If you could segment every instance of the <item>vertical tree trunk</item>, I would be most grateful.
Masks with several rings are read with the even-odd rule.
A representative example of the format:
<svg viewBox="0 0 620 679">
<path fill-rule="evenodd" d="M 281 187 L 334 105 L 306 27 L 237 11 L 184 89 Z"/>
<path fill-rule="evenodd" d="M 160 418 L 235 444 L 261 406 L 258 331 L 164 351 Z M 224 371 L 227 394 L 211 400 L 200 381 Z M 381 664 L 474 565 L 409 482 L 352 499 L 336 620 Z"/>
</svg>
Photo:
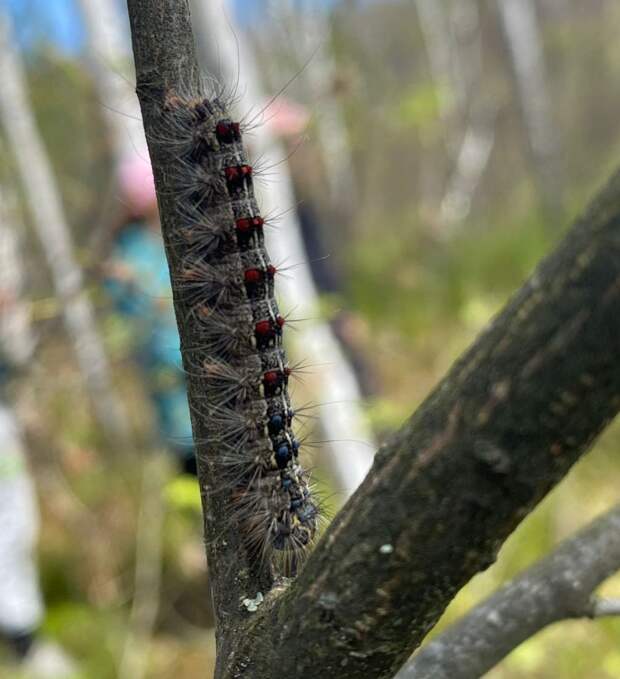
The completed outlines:
<svg viewBox="0 0 620 679">
<path fill-rule="evenodd" d="M 40 625 L 44 612 L 35 557 L 39 520 L 36 498 L 20 430 L 14 410 L 5 400 L 4 388 L 0 392 L 0 462 L 2 469 L 0 476 L 0 523 L 2 530 L 0 537 L 0 627 L 5 634 L 21 634 Z M 31 324 L 29 305 L 23 297 L 25 276 L 24 265 L 19 246 L 20 226 L 17 213 L 17 201 L 12 185 L 0 186 L 0 366 L 1 370 L 26 367 L 32 356 L 36 343 Z"/>
<path fill-rule="evenodd" d="M 530 150 L 544 205 L 553 213 L 557 213 L 561 207 L 559 193 L 562 187 L 558 159 L 559 143 L 553 119 L 551 102 L 548 91 L 548 80 L 539 25 L 533 0 L 500 0 L 498 7 L 512 62 L 520 106 L 529 143 Z"/>
<path fill-rule="evenodd" d="M 1 352 L 13 366 L 24 366 L 32 356 L 36 342 L 31 323 L 30 306 L 23 296 L 25 279 L 24 264 L 19 245 L 19 228 L 16 216 L 17 206 L 17 199 L 9 186 L 0 186 L 0 340 Z M 5 151 L 3 145 L 0 150 Z"/>
<path fill-rule="evenodd" d="M 294 67 L 298 71 L 291 76 L 300 78 L 307 86 L 316 126 L 317 138 L 321 151 L 328 185 L 331 204 L 337 214 L 349 217 L 358 197 L 353 161 L 346 122 L 336 94 L 332 90 L 336 81 L 336 65 L 331 52 L 331 30 L 326 10 L 312 2 L 294 3 L 289 0 L 276 0 L 270 3 L 275 20 L 283 22 L 283 30 L 287 32 Z"/>
<path fill-rule="evenodd" d="M 443 198 L 440 204 L 440 220 L 444 235 L 452 231 L 468 217 L 472 202 L 489 161 L 495 140 L 495 106 L 485 94 L 485 88 L 482 59 L 483 55 L 480 20 L 477 3 L 470 0 L 452 0 L 450 7 L 450 34 L 452 61 L 458 65 L 458 82 L 454 83 L 455 94 L 462 123 L 459 144 Z"/>
<path fill-rule="evenodd" d="M 454 168 L 449 178 L 445 192 L 440 205 L 440 214 L 443 233 L 453 231 L 459 223 L 463 222 L 470 213 L 472 201 L 482 178 L 484 171 L 488 164 L 495 141 L 495 112 L 487 110 L 473 111 L 454 164 Z"/>
<path fill-rule="evenodd" d="M 458 99 L 457 94 L 461 80 L 460 74 L 453 71 L 453 62 L 451 52 L 449 27 L 442 3 L 437 0 L 414 0 L 432 80 L 437 93 L 439 108 L 439 114 L 443 124 L 444 134 L 447 149 L 451 151 L 455 148 L 459 135 L 460 127 L 458 117 Z"/>
<path fill-rule="evenodd" d="M 25 192 L 35 228 L 51 272 L 56 293 L 62 303 L 65 323 L 73 342 L 78 362 L 90 393 L 97 418 L 106 432 L 114 438 L 124 437 L 127 432 L 127 423 L 111 386 L 107 360 L 95 324 L 92 307 L 82 288 L 82 276 L 73 254 L 70 232 L 62 209 L 49 160 L 44 149 L 27 97 L 24 72 L 17 53 L 11 43 L 8 18 L 0 16 L 0 114 Z"/>
<path fill-rule="evenodd" d="M 278 214 L 286 210 L 278 224 L 277 233 L 266 233 L 268 249 L 275 261 L 292 261 L 297 265 L 292 276 L 279 281 L 279 292 L 285 308 L 293 309 L 295 317 L 306 319 L 295 334 L 292 351 L 311 365 L 319 402 L 330 405 L 317 411 L 321 426 L 331 447 L 330 463 L 335 471 L 340 492 L 347 498 L 357 487 L 371 467 L 375 446 L 359 405 L 361 397 L 357 379 L 329 325 L 317 318 L 319 311 L 319 299 L 311 274 L 294 208 L 295 200 L 285 158 L 287 153 L 265 125 L 259 125 L 253 132 L 254 154 L 269 171 L 269 183 L 259 191 L 264 214 Z M 259 79 L 245 42 L 239 35 L 220 4 L 193 0 L 194 21 L 198 38 L 214 50 L 222 69 L 222 76 L 228 88 L 235 87 L 239 101 L 238 106 L 246 120 L 259 123 L 264 100 L 258 88 Z"/>
<path fill-rule="evenodd" d="M 121 19 L 120 7 L 112 0 L 79 0 L 88 35 L 89 59 L 105 117 L 110 133 L 117 166 L 124 160 L 136 154 L 148 159 L 148 154 L 140 110 L 137 98 L 129 77 L 132 62 L 129 39 Z"/>
<path fill-rule="evenodd" d="M 480 26 L 477 4 L 468 0 L 460 0 L 449 4 L 434 0 L 414 0 L 417 12 L 432 79 L 439 98 L 439 112 L 443 125 L 447 152 L 453 167 L 439 206 L 439 233 L 445 237 L 468 216 L 474 196 L 489 160 L 494 143 L 494 125 L 495 115 L 482 92 L 482 47 L 480 37 Z"/>
</svg>

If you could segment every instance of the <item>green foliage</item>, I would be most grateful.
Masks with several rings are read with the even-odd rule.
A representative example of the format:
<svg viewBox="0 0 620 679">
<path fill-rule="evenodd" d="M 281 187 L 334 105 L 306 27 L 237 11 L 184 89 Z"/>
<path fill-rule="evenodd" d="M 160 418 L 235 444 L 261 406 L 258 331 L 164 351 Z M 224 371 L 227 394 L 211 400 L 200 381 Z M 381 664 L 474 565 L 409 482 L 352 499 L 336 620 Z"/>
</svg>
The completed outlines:
<svg viewBox="0 0 620 679">
<path fill-rule="evenodd" d="M 117 676 L 116 665 L 119 650 L 122 646 L 123 638 L 124 616 L 122 610 L 107 610 L 95 609 L 86 603 L 70 603 L 50 605 L 46 618 L 43 632 L 58 641 L 69 654 L 80 659 L 80 675 L 75 679 L 113 679 Z"/>
<path fill-rule="evenodd" d="M 402 126 L 405 132 L 416 129 L 425 146 L 435 141 L 441 136 L 441 124 L 439 116 L 440 104 L 446 105 L 451 97 L 449 92 L 439 91 L 432 83 L 428 82 L 416 86 L 404 93 L 396 108 L 396 119 Z"/>
<path fill-rule="evenodd" d="M 479 3 L 484 34 L 484 92 L 474 92 L 471 99 L 497 91 L 498 116 L 494 149 L 465 221 L 447 228 L 439 216 L 439 206 L 455 166 L 454 151 L 447 148 L 440 109 L 455 110 L 454 92 L 440 90 L 430 77 L 412 3 L 343 3 L 336 10 L 333 40 L 337 71 L 333 89 L 345 111 L 359 192 L 355 213 L 346 219 L 327 204 L 316 133 L 290 157 L 291 164 L 308 197 L 321 208 L 335 260 L 346 264 L 344 289 L 323 297 L 318 315 L 334 320 L 342 309 L 355 314 L 361 330 L 355 346 L 381 386 L 368 400 L 367 411 L 376 431 L 387 436 L 408 417 L 453 361 L 559 238 L 567 219 L 541 212 L 535 168 L 527 149 L 518 106 L 511 100 L 513 86 L 492 3 Z M 142 469 L 152 446 L 152 420 L 130 351 L 132 331 L 125 322 L 105 313 L 104 295 L 93 285 L 103 330 L 125 406 L 143 445 L 139 451 L 113 450 L 93 424 L 37 248 L 26 247 L 40 348 L 32 370 L 19 386 L 32 463 L 40 493 L 42 528 L 39 551 L 42 584 L 48 608 L 43 633 L 62 644 L 77 660 L 83 679 L 115 678 L 127 633 L 134 583 L 137 519 L 143 504 Z M 617 96 L 612 86 L 620 74 L 620 44 L 615 33 L 620 10 L 611 3 L 576 4 L 565 19 L 544 19 L 545 48 L 551 74 L 550 88 L 558 129 L 562 130 L 563 211 L 575 215 L 617 161 Z M 37 117 L 84 260 L 97 263 L 102 253 L 88 251 L 110 178 L 109 149 L 100 106 L 85 64 L 43 47 L 28 58 L 30 87 Z M 194 480 L 175 475 L 172 463 L 162 492 L 163 514 L 159 613 L 152 634 L 147 679 L 209 677 L 214 655 L 212 625 L 201 525 L 200 493 Z M 471 582 L 448 608 L 443 627 L 542 555 L 558 541 L 618 499 L 620 427 L 612 427 L 577 468 L 518 529 L 501 551 L 497 564 Z M 522 646 L 488 676 L 492 679 L 609 679 L 620 676 L 619 620 L 559 623 Z M 318 455 L 315 479 L 324 489 L 330 511 L 336 511 L 340 499 Z M 267 68 L 285 69 L 288 57 L 297 73 L 301 67 L 279 42 L 277 54 L 261 53 Z M 300 72 L 287 91 L 316 111 Z M 4 650 L 0 648 L 0 675 L 17 677 Z M 604 587 L 610 595 L 620 596 L 620 580 L 616 577 Z M 0 174 L 4 182 L 15 173 L 7 161 Z M 255 26 L 257 34 L 269 36 L 269 24 Z M 272 75 L 275 91 L 287 78 Z"/>
<path fill-rule="evenodd" d="M 373 323 L 394 325 L 403 336 L 417 336 L 445 322 L 469 322 L 473 319 L 479 327 L 482 316 L 497 308 L 528 275 L 543 254 L 548 250 L 552 240 L 543 219 L 535 213 L 512 216 L 497 227 L 477 228 L 474 233 L 466 229 L 445 243 L 429 239 L 419 227 L 405 218 L 395 221 L 399 228 L 384 235 L 379 248 L 373 235 L 363 240 L 353 249 L 352 259 L 355 263 L 350 280 L 351 297 L 354 305 Z"/>
</svg>

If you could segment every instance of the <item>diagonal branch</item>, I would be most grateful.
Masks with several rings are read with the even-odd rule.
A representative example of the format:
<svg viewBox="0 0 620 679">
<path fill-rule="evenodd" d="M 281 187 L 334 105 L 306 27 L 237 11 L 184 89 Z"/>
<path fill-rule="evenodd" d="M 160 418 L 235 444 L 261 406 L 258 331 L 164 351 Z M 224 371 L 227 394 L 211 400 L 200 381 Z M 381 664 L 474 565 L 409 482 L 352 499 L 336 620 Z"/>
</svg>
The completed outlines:
<svg viewBox="0 0 620 679">
<path fill-rule="evenodd" d="M 594 204 L 398 433 L 378 453 L 369 475 L 329 528 L 296 581 L 273 590 L 255 614 L 242 609 L 240 597 L 254 598 L 260 583 L 249 574 L 239 540 L 226 518 L 225 498 L 218 491 L 215 461 L 199 469 L 208 535 L 220 529 L 217 549 L 209 542 L 209 557 L 218 627 L 218 676 L 253 678 L 284 675 L 291 679 L 322 676 L 391 678 L 434 625 L 456 593 L 472 576 L 492 563 L 502 542 L 581 456 L 620 408 L 620 366 L 614 354 L 620 327 L 620 177 L 616 176 Z M 167 170 L 171 152 L 157 142 L 157 127 L 165 97 L 179 85 L 199 91 L 187 0 L 129 0 L 138 87 L 159 197 L 162 223 L 173 280 L 181 262 L 169 239 L 178 219 Z M 192 345 L 181 299 L 175 298 L 183 348 Z M 198 377 L 189 375 L 189 404 L 196 404 L 205 385 Z M 202 417 L 193 417 L 196 436 L 207 430 Z"/>
<path fill-rule="evenodd" d="M 426 646 L 400 672 L 395 679 L 466 679 L 482 676 L 520 644 L 550 624 L 566 619 L 585 617 L 599 617 L 620 614 L 620 606 L 618 601 L 593 598 L 594 590 L 606 579 L 620 569 L 620 504 L 564 542 L 549 555 L 529 568 L 467 614 L 455 624 Z"/>
</svg>

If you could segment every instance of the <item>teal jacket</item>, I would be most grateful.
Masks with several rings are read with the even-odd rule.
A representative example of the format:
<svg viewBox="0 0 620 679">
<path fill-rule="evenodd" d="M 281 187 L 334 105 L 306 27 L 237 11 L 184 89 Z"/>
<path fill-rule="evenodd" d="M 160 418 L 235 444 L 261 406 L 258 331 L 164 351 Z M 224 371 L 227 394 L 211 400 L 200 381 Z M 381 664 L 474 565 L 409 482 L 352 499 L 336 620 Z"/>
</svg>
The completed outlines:
<svg viewBox="0 0 620 679">
<path fill-rule="evenodd" d="M 144 372 L 147 386 L 154 408 L 160 432 L 166 443 L 182 456 L 190 455 L 193 449 L 191 424 L 187 400 L 185 378 L 182 367 L 178 333 L 172 301 L 172 294 L 168 267 L 161 237 L 146 226 L 139 223 L 133 223 L 122 230 L 116 240 L 112 253 L 112 261 L 126 270 L 127 275 L 116 278 L 109 277 L 104 284 L 113 302 L 115 310 L 132 324 L 136 359 Z"/>
</svg>

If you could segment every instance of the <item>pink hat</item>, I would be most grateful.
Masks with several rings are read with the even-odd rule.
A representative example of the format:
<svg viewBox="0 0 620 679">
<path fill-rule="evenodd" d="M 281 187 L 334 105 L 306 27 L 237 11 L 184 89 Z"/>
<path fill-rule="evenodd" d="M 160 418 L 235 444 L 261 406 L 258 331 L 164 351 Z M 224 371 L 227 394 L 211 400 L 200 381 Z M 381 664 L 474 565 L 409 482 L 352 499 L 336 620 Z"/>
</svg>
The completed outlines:
<svg viewBox="0 0 620 679">
<path fill-rule="evenodd" d="M 263 118 L 275 134 L 283 136 L 293 136 L 301 133 L 307 125 L 311 116 L 306 109 L 301 105 L 280 95 L 266 105 Z"/>
<path fill-rule="evenodd" d="M 118 179 L 123 201 L 134 216 L 142 216 L 151 212 L 157 201 L 152 170 L 150 163 L 136 155 L 126 158 L 121 164 L 118 171 Z"/>
</svg>

